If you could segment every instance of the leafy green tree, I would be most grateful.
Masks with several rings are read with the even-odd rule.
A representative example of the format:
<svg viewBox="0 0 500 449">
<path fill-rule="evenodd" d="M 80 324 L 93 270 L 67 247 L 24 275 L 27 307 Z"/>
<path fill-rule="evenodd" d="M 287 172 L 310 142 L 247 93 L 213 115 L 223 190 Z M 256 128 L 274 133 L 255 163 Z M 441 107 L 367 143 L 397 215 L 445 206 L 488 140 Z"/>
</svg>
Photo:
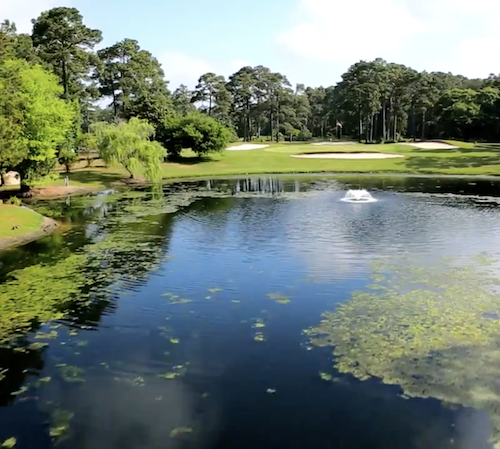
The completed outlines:
<svg viewBox="0 0 500 449">
<path fill-rule="evenodd" d="M 81 98 L 88 89 L 86 84 L 89 80 L 89 74 L 95 61 L 92 51 L 96 45 L 103 39 L 100 30 L 91 29 L 84 25 L 82 16 L 76 8 L 58 7 L 42 13 L 37 19 L 33 20 L 33 30 L 32 37 L 35 48 L 42 60 L 49 64 L 60 79 L 64 89 L 64 98 L 74 97 Z"/>
<path fill-rule="evenodd" d="M 230 77 L 228 84 L 228 88 L 233 97 L 233 111 L 236 117 L 236 121 L 243 130 L 243 136 L 245 141 L 250 141 L 252 133 L 251 128 L 251 116 L 253 107 L 255 103 L 255 86 L 257 81 L 255 72 L 253 68 L 249 66 L 246 66 L 241 69 Z"/>
<path fill-rule="evenodd" d="M 172 101 L 175 112 L 181 115 L 185 115 L 196 110 L 193 104 L 193 93 L 185 85 L 181 84 L 174 92 L 172 96 Z"/>
<path fill-rule="evenodd" d="M 437 108 L 439 112 L 440 121 L 442 122 L 445 135 L 452 137 L 461 138 L 468 140 L 471 136 L 474 121 L 478 118 L 481 109 L 478 103 L 478 93 L 472 89 L 466 89 L 454 88 L 444 92 L 438 103 Z"/>
<path fill-rule="evenodd" d="M 225 87 L 225 82 L 224 77 L 211 72 L 202 75 L 199 79 L 197 86 L 195 88 L 193 102 L 201 102 L 201 109 L 209 115 L 212 115 L 213 108 L 215 107 L 218 90 Z"/>
<path fill-rule="evenodd" d="M 312 135 L 316 135 L 325 138 L 325 132 L 328 119 L 326 96 L 326 89 L 322 87 L 316 88 L 307 87 L 306 92 L 310 107 L 310 111 L 308 119 L 308 128 Z"/>
<path fill-rule="evenodd" d="M 30 66 L 27 62 L 19 60 L 8 60 L 0 64 L 0 83 L 3 88 L 0 97 L 0 127 L 3 131 L 1 138 L 1 158 L 2 170 L 13 169 L 19 171 L 24 185 L 26 185 L 42 176 L 47 175 L 57 162 L 57 147 L 63 143 L 75 119 L 75 112 L 74 107 L 59 98 L 62 92 L 56 77 L 39 66 Z M 4 127 L 12 125 L 15 132 L 7 132 Z"/>
<path fill-rule="evenodd" d="M 17 33 L 16 25 L 8 20 L 5 20 L 0 26 L 0 59 L 23 59 L 33 64 L 42 62 L 41 61 L 34 49 L 32 40 L 30 35 Z"/>
<path fill-rule="evenodd" d="M 169 157 L 174 158 L 179 157 L 182 149 L 190 149 L 199 156 L 206 155 L 212 153 L 222 152 L 229 144 L 233 136 L 229 128 L 217 120 L 205 114 L 196 111 L 185 116 L 173 116 L 166 120 L 163 126 L 158 133 L 157 138 L 167 149 Z"/>
<path fill-rule="evenodd" d="M 155 131 L 154 126 L 143 120 L 135 117 L 126 122 L 121 122 L 112 124 L 104 122 L 97 123 L 92 126 L 92 131 L 95 136 L 100 156 L 107 164 L 114 166 L 123 166 L 129 174 L 131 179 L 134 179 L 139 173 L 143 172 L 146 178 L 151 181 L 160 181 L 162 176 L 161 164 L 165 156 L 165 150 L 158 142 L 150 140 Z"/>
<path fill-rule="evenodd" d="M 22 84 L 22 80 L 20 66 L 9 62 L 7 65 L 5 61 L 0 63 L 0 177 L 17 166 L 23 159 L 27 157 L 27 147 L 23 143 L 21 137 L 23 129 L 24 114 L 23 112 L 25 102 L 21 92 Z"/>
<path fill-rule="evenodd" d="M 156 126 L 163 122 L 168 113 L 172 108 L 172 102 L 160 63 L 148 51 L 141 49 L 137 41 L 126 39 L 110 47 L 98 51 L 100 62 L 95 70 L 94 77 L 99 83 L 101 95 L 111 98 L 115 118 L 121 118 L 128 119 L 132 117 L 137 117 L 145 119 Z"/>
<path fill-rule="evenodd" d="M 80 144 L 82 137 L 82 128 L 81 124 L 82 118 L 80 114 L 78 101 L 71 102 L 74 112 L 74 117 L 71 128 L 68 131 L 65 139 L 58 147 L 58 154 L 57 156 L 59 164 L 64 165 L 66 169 L 66 173 L 70 173 L 72 165 L 78 161 L 78 155 Z"/>
</svg>

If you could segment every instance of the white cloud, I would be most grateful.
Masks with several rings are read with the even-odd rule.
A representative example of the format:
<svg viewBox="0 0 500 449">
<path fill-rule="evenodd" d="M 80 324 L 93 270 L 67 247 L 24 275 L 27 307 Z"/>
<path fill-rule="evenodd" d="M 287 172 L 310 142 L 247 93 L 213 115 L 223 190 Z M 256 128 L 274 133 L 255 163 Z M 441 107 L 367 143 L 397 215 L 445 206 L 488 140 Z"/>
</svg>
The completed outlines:
<svg viewBox="0 0 500 449">
<path fill-rule="evenodd" d="M 351 64 L 361 59 L 372 59 L 379 57 L 413 66 L 417 69 L 452 71 L 471 76 L 486 76 L 491 72 L 500 72 L 500 60 L 490 53 L 500 46 L 500 29 L 495 22 L 500 13 L 500 2 L 496 0 L 477 0 L 472 4 L 467 0 L 351 0 L 347 2 L 338 0 L 300 0 L 292 18 L 291 25 L 277 36 L 277 42 L 287 53 L 311 62 L 316 61 L 331 64 L 343 72 Z"/>
<path fill-rule="evenodd" d="M 186 84 L 189 88 L 193 88 L 196 85 L 198 80 L 201 75 L 207 72 L 213 71 L 212 65 L 208 62 L 202 59 L 192 57 L 182 52 L 173 50 L 163 52 L 158 55 L 158 59 L 162 65 L 166 78 L 170 82 L 169 86 L 172 91 L 181 84 Z"/>
<path fill-rule="evenodd" d="M 235 72 L 246 65 L 251 65 L 247 61 L 241 60 L 233 60 L 225 62 L 211 61 L 191 56 L 189 54 L 175 50 L 169 50 L 159 53 L 158 59 L 162 65 L 166 78 L 169 82 L 169 88 L 173 91 L 181 84 L 185 84 L 188 88 L 193 89 L 197 83 L 200 76 L 208 72 L 212 72 L 226 77 L 226 79 Z"/>
<path fill-rule="evenodd" d="M 15 23 L 18 31 L 22 33 L 30 33 L 32 30 L 31 20 L 38 17 L 41 12 L 48 10 L 59 5 L 61 1 L 57 0 L 0 0 L 0 22 L 7 20 Z M 71 2 L 66 1 L 66 5 Z"/>
</svg>

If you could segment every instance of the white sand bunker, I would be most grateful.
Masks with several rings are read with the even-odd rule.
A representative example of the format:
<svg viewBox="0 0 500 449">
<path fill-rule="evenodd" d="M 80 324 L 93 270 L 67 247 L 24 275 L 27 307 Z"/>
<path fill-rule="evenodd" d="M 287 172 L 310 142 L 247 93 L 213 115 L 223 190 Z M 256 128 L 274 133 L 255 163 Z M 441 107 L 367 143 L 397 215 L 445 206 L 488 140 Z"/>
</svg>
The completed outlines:
<svg viewBox="0 0 500 449">
<path fill-rule="evenodd" d="M 404 143 L 404 145 L 406 145 L 423 149 L 437 149 L 435 150 L 444 149 L 456 149 L 460 147 L 455 146 L 442 142 L 412 142 L 410 143 Z"/>
<path fill-rule="evenodd" d="M 320 146 L 329 145 L 327 146 L 334 145 L 349 145 L 357 143 L 355 142 L 321 142 L 317 143 L 313 143 L 312 145 Z"/>
<path fill-rule="evenodd" d="M 241 145 L 229 147 L 226 149 L 229 151 L 246 151 L 250 150 L 261 149 L 269 147 L 269 145 L 261 144 L 243 144 Z"/>
<path fill-rule="evenodd" d="M 298 158 L 321 159 L 382 159 L 401 158 L 405 157 L 404 155 L 387 153 L 378 153 L 372 152 L 374 153 L 315 153 L 303 154 L 291 155 L 291 157 Z"/>
</svg>

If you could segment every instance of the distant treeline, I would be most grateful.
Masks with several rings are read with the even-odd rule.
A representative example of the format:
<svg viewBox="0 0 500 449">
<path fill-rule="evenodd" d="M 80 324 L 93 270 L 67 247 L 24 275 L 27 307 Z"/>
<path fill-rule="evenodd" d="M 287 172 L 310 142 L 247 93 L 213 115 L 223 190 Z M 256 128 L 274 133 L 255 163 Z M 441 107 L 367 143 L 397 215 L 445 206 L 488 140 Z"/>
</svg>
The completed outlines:
<svg viewBox="0 0 500 449">
<path fill-rule="evenodd" d="M 16 123 L 27 123 L 26 107 L 20 107 L 24 97 L 15 98 L 14 90 L 33 97 L 30 104 L 37 105 L 34 97 L 40 93 L 30 88 L 34 83 L 45 84 L 45 93 L 37 100 L 46 101 L 54 93 L 66 106 L 54 102 L 48 112 L 53 127 L 48 132 L 57 133 L 55 129 L 59 122 L 67 141 L 80 133 L 87 134 L 95 122 L 128 120 L 134 117 L 146 120 L 156 129 L 154 135 L 168 150 L 177 134 L 172 125 L 165 127 L 166 122 L 174 123 L 180 117 L 202 113 L 227 126 L 237 136 L 244 139 L 307 140 L 313 137 L 324 138 L 347 136 L 369 142 L 398 140 L 404 138 L 426 139 L 433 138 L 454 138 L 466 140 L 500 140 L 500 76 L 491 75 L 488 79 L 471 79 L 446 73 L 418 72 L 408 67 L 378 59 L 370 62 L 361 61 L 351 66 L 336 85 L 328 87 L 307 87 L 301 83 L 292 88 L 286 76 L 262 66 L 242 68 L 227 79 L 214 73 L 201 74 L 198 84 L 193 91 L 182 85 L 173 92 L 169 91 L 167 78 L 158 60 L 135 40 L 127 39 L 96 52 L 95 47 L 103 40 L 101 31 L 87 27 L 78 9 L 59 7 L 45 12 L 33 21 L 32 34 L 18 34 L 14 24 L 6 20 L 0 27 L 0 84 L 5 87 L 0 90 L 0 173 L 8 167 L 16 166 L 11 159 L 17 148 L 12 139 Z M 196 131 L 187 137 L 203 146 L 205 132 L 202 127 L 211 128 L 214 136 L 221 131 L 211 123 L 197 119 Z M 36 154 L 23 170 L 25 174 L 47 169 L 40 166 L 43 149 L 41 144 L 32 146 Z M 178 153 L 186 138 L 176 140 L 171 153 Z M 38 132 L 33 121 L 30 138 Z M 60 90 L 51 87 L 54 82 L 60 86 Z"/>
</svg>

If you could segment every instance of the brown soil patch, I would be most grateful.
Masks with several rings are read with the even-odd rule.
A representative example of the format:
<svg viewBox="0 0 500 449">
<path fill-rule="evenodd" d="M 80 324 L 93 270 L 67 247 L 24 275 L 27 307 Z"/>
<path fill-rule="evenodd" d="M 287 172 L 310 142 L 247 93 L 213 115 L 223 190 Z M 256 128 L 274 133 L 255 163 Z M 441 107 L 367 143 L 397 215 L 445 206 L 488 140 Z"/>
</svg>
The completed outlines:
<svg viewBox="0 0 500 449">
<path fill-rule="evenodd" d="M 64 196 L 79 194 L 83 194 L 93 192 L 101 189 L 98 187 L 66 186 L 51 186 L 49 187 L 45 187 L 33 188 L 26 192 L 21 195 L 25 198 L 54 198 Z"/>
</svg>

